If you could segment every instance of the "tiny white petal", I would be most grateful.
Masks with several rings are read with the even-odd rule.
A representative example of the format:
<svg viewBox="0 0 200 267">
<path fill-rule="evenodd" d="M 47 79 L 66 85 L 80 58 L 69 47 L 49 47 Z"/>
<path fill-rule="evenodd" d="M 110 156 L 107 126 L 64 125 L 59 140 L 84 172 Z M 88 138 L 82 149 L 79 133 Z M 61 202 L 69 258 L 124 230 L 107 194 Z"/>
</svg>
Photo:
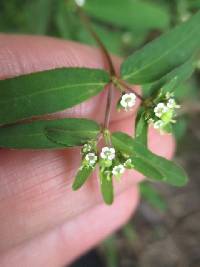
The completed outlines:
<svg viewBox="0 0 200 267">
<path fill-rule="evenodd" d="M 161 129 L 163 127 L 164 123 L 162 120 L 159 120 L 154 123 L 154 128 L 157 129 Z"/>
<path fill-rule="evenodd" d="M 162 115 L 168 111 L 168 108 L 164 103 L 160 102 L 162 103 L 158 103 L 156 107 L 154 108 L 154 112 L 157 117 L 161 117 Z"/>
<path fill-rule="evenodd" d="M 110 148 L 110 152 L 114 154 L 115 154 L 115 149 L 114 148 Z"/>
<path fill-rule="evenodd" d="M 170 98 L 167 103 L 167 107 L 170 108 L 174 108 L 176 105 L 176 103 L 174 99 L 172 98 Z"/>
<path fill-rule="evenodd" d="M 83 152 L 85 153 L 91 151 L 92 148 L 90 144 L 84 144 L 83 148 L 82 149 Z"/>
<path fill-rule="evenodd" d="M 170 98 L 167 103 L 167 107 L 171 109 L 180 108 L 180 105 L 177 105 L 176 101 L 172 98 Z"/>
<path fill-rule="evenodd" d="M 127 103 L 123 98 L 120 102 L 121 106 L 125 108 L 127 107 Z"/>
<path fill-rule="evenodd" d="M 95 164 L 97 160 L 97 155 L 96 157 L 95 153 L 89 153 L 85 156 L 85 160 L 88 161 L 89 165 L 94 165 Z"/>
<path fill-rule="evenodd" d="M 106 157 L 106 156 L 103 151 L 102 153 L 101 151 L 100 156 L 101 158 L 105 159 Z"/>
<path fill-rule="evenodd" d="M 116 155 L 112 154 L 107 157 L 109 161 L 110 160 L 112 160 L 116 157 L 114 156 Z"/>
<path fill-rule="evenodd" d="M 148 121 L 149 124 L 154 123 L 154 121 L 151 117 Z"/>
<path fill-rule="evenodd" d="M 103 147 L 101 152 L 100 154 L 101 158 L 105 159 L 112 160 L 115 158 L 115 150 L 114 148 L 104 147 Z"/>
<path fill-rule="evenodd" d="M 128 94 L 124 94 L 122 97 L 120 102 L 121 106 L 128 110 L 130 108 L 134 106 L 136 102 L 136 95 L 133 93 L 126 93 Z"/>
<path fill-rule="evenodd" d="M 103 154 L 104 153 L 110 150 L 109 147 L 103 147 L 102 150 Z"/>
<path fill-rule="evenodd" d="M 135 104 L 136 103 L 131 101 L 127 103 L 127 106 L 130 108 L 134 106 Z"/>
<path fill-rule="evenodd" d="M 124 164 L 127 165 L 127 164 L 131 164 L 132 162 L 132 160 L 131 159 L 127 159 Z"/>
<path fill-rule="evenodd" d="M 79 6 L 83 6 L 85 4 L 85 0 L 75 0 L 76 4 Z"/>
<path fill-rule="evenodd" d="M 123 165 L 124 165 L 125 168 L 129 168 L 133 167 L 132 160 L 130 158 L 126 160 Z"/>
<path fill-rule="evenodd" d="M 120 164 L 116 166 L 115 165 L 112 171 L 112 174 L 118 176 L 116 175 L 120 175 L 124 173 L 125 169 L 125 167 L 121 164 Z"/>
</svg>

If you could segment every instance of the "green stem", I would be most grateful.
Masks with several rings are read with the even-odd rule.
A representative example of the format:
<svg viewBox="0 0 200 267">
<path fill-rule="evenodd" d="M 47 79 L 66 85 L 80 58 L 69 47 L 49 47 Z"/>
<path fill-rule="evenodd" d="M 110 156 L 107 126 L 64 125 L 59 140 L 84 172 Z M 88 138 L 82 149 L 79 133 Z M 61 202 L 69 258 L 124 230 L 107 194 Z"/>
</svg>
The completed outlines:
<svg viewBox="0 0 200 267">
<path fill-rule="evenodd" d="M 99 46 L 108 64 L 108 67 L 111 78 L 117 76 L 116 73 L 114 66 L 114 65 L 108 51 L 96 33 L 93 29 L 91 25 L 90 19 L 86 16 L 83 10 L 78 5 L 77 8 L 79 15 L 85 26 L 90 33 L 93 37 Z M 113 102 L 113 96 L 114 92 L 112 84 L 111 85 L 109 88 L 107 95 L 107 100 L 105 114 L 103 126 L 103 131 L 109 128 L 110 119 L 112 102 Z"/>
<path fill-rule="evenodd" d="M 85 25 L 85 26 L 90 33 L 93 37 L 99 46 L 101 50 L 107 61 L 110 74 L 111 74 L 111 78 L 113 76 L 116 76 L 116 72 L 114 66 L 114 65 L 108 51 L 107 50 L 103 43 L 100 39 L 96 33 L 93 29 L 91 25 L 90 19 L 88 18 L 84 12 L 81 7 L 77 6 L 77 9 L 79 13 L 79 15 L 81 19 Z"/>
<path fill-rule="evenodd" d="M 111 145 L 111 138 L 110 131 L 107 129 L 105 129 L 103 133 L 103 134 L 105 141 L 106 145 L 109 146 Z"/>
</svg>

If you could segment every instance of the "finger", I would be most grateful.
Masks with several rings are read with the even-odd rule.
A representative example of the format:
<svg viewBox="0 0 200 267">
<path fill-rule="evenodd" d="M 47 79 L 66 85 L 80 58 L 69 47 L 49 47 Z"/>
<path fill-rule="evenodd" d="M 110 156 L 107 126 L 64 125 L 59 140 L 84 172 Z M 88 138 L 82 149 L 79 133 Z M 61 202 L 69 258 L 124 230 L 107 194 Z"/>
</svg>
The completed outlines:
<svg viewBox="0 0 200 267">
<path fill-rule="evenodd" d="M 113 231 L 117 229 L 123 224 L 127 222 L 127 221 L 135 210 L 138 203 L 138 192 L 136 187 L 132 187 L 126 192 L 119 195 L 114 203 L 111 207 L 105 207 L 104 203 L 97 206 L 80 215 L 74 220 L 66 223 L 47 233 L 35 238 L 31 241 L 26 242 L 7 253 L 0 258 L 0 266 L 5 267 L 16 266 L 27 267 L 25 266 L 34 267 L 46 266 L 51 267 L 59 267 L 69 263 L 73 260 L 98 243 Z"/>
<path fill-rule="evenodd" d="M 80 158 L 77 154 L 77 150 L 61 151 L 43 151 L 37 152 L 23 151 L 10 151 L 2 150 L 0 154 L 2 158 L 0 164 L 0 180 L 1 184 L 0 191 L 0 222 L 1 240 L 0 247 L 4 249 L 17 244 L 55 226 L 73 218 L 75 219 L 79 214 L 89 209 L 101 201 L 96 178 L 91 179 L 83 189 L 76 193 L 71 191 L 71 184 Z M 102 67 L 103 61 L 98 51 L 84 46 L 73 44 L 73 49 L 68 42 L 59 41 L 51 38 L 21 37 L 11 36 L 8 43 L 4 35 L 0 51 L 0 56 L 4 59 L 5 65 L 10 67 L 4 70 L 4 77 L 8 74 L 8 69 L 11 76 L 29 72 L 56 67 L 66 66 L 66 64 L 90 64 L 91 67 Z M 112 123 L 112 128 L 125 131 L 131 134 L 133 122 L 132 118 L 124 117 L 124 119 L 117 117 L 117 121 Z M 169 144 L 166 151 L 164 155 L 170 154 L 172 150 L 172 139 L 168 136 L 163 136 L 155 135 L 151 138 L 160 140 L 155 147 L 150 147 L 160 153 L 163 151 L 161 143 Z M 127 174 L 122 184 L 118 185 L 116 191 L 123 190 L 141 178 L 141 174 L 135 173 L 133 174 Z M 87 106 L 77 107 L 77 111 L 72 111 L 71 115 L 97 116 L 94 107 L 90 111 L 91 102 Z M 93 99 L 94 103 L 96 108 L 100 102 Z M 64 57 L 66 51 L 70 51 L 68 57 Z M 58 51 L 63 56 L 58 56 Z M 15 41 L 15 45 L 11 44 Z"/>
<path fill-rule="evenodd" d="M 48 230 L 65 221 L 74 219 L 75 217 L 96 205 L 102 201 L 101 195 L 99 191 L 99 181 L 95 172 L 85 185 L 78 192 L 73 192 L 71 188 L 73 180 L 77 170 L 80 160 L 80 154 L 78 149 L 72 149 L 70 151 L 19 151 L 3 150 L 1 154 L 3 155 L 0 164 L 0 227 L 1 235 L 0 250 L 4 250 L 25 240 L 32 238 L 46 230 Z M 131 172 L 124 177 L 122 183 L 116 185 L 116 194 L 128 188 L 137 181 L 137 173 L 133 178 Z M 118 128 L 123 127 L 124 130 L 132 132 L 132 123 L 128 120 L 121 122 Z"/>
<path fill-rule="evenodd" d="M 78 157 L 79 153 L 69 153 L 66 151 L 49 151 L 31 152 L 13 151 L 5 150 L 0 163 L 0 219 L 0 227 L 1 235 L 0 250 L 4 250 L 25 240 L 30 239 L 41 233 L 67 221 L 72 219 L 101 202 L 102 200 L 99 190 L 98 177 L 94 174 L 80 190 L 76 192 L 71 191 L 72 181 L 75 175 L 79 161 Z M 160 136 L 156 132 L 152 132 L 153 138 L 157 139 L 156 143 L 150 141 L 150 145 L 151 149 L 156 150 L 161 156 L 171 156 L 173 142 L 170 135 Z M 116 194 L 130 187 L 141 179 L 142 175 L 136 172 L 127 172 L 124 176 L 121 183 L 115 184 L 115 190 Z M 124 131 L 131 132 L 131 123 L 129 119 L 126 121 L 121 121 L 112 126 Z M 167 144 L 162 151 L 163 143 Z"/>
<path fill-rule="evenodd" d="M 52 214 L 52 210 L 57 210 L 58 201 L 60 202 L 65 193 L 65 184 L 66 186 L 66 192 L 70 191 L 69 197 L 66 201 L 65 210 L 69 204 L 72 196 L 71 191 L 71 180 L 79 163 L 80 157 L 72 150 L 68 152 L 36 152 L 8 151 L 2 150 L 3 160 L 0 167 L 0 173 L 2 188 L 0 195 L 2 201 L 0 206 L 1 214 L 1 227 L 2 235 L 0 247 L 4 249 L 16 244 L 58 224 L 77 215 L 86 210 L 100 201 L 100 197 L 99 193 L 95 196 L 91 198 L 89 202 L 85 199 L 83 206 L 75 200 L 73 208 L 75 213 L 69 210 L 68 215 L 61 213 L 58 217 Z M 0 57 L 4 67 L 0 72 L 1 78 L 6 78 L 18 75 L 57 67 L 68 66 L 80 66 L 95 68 L 104 68 L 106 65 L 102 56 L 97 49 L 93 49 L 73 43 L 60 41 L 52 38 L 1 35 Z M 103 92 L 102 94 L 74 108 L 61 113 L 55 114 L 55 117 L 69 116 L 88 117 L 102 121 L 106 98 L 104 95 L 108 92 Z M 54 205 L 41 214 L 42 209 L 52 198 Z M 113 116 L 113 120 L 119 120 L 126 116 L 126 113 L 121 113 Z M 119 60 L 114 58 L 117 70 L 119 67 Z M 69 183 L 68 188 L 65 183 L 67 175 Z M 58 219 L 48 221 L 51 216 Z M 11 207 L 14 207 L 14 212 L 10 213 Z M 47 197 L 48 192 L 53 194 Z M 115 97 L 115 104 L 118 98 Z M 27 216 L 30 211 L 31 216 Z M 78 200 L 82 202 L 81 197 Z M 94 194 L 98 190 L 94 190 Z M 96 188 L 96 185 L 92 187 Z"/>
</svg>

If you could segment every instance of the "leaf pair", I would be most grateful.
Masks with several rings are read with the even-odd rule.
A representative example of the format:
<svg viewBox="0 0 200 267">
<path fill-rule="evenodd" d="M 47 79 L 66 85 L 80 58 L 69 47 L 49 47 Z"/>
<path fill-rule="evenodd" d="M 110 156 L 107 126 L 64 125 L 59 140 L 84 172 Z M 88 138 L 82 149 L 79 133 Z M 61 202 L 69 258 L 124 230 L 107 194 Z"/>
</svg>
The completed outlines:
<svg viewBox="0 0 200 267">
<path fill-rule="evenodd" d="M 83 68 L 62 68 L 25 75 L 10 79 L 0 80 L 0 125 L 13 123 L 24 119 L 56 112 L 69 108 L 82 102 L 98 94 L 110 80 L 109 74 L 103 70 Z M 200 43 L 199 31 L 200 17 L 200 11 L 187 22 L 182 24 L 171 31 L 152 42 L 125 60 L 121 67 L 121 77 L 129 82 L 142 84 L 154 82 L 165 76 L 164 83 L 178 75 L 177 72 L 164 76 L 190 58 L 199 47 Z M 191 68 L 182 69 L 182 75 L 178 80 L 180 81 L 183 76 L 191 73 Z"/>
<path fill-rule="evenodd" d="M 117 132 L 112 134 L 112 142 L 116 150 L 120 151 L 125 154 L 129 155 L 133 163 L 135 169 L 147 177 L 157 181 L 162 181 L 175 186 L 182 186 L 186 183 L 188 179 L 186 174 L 182 168 L 178 166 L 173 162 L 154 154 L 150 151 L 143 145 L 124 133 Z"/>
<path fill-rule="evenodd" d="M 108 174 L 107 174 L 100 169 L 99 171 L 100 179 L 100 185 L 102 196 L 104 200 L 105 203 L 109 205 L 113 203 L 114 196 L 113 181 L 112 175 Z M 72 186 L 73 190 L 77 190 L 83 186 L 94 170 L 94 168 L 90 167 L 83 167 L 79 169 Z"/>
<path fill-rule="evenodd" d="M 68 147 L 84 145 L 88 140 L 95 139 L 100 131 L 99 125 L 92 121 L 81 119 L 69 119 L 33 121 L 28 123 L 23 121 L 25 119 L 30 119 L 34 117 L 52 113 L 72 107 L 96 95 L 102 91 L 105 85 L 109 83 L 111 79 L 106 71 L 102 70 L 83 68 L 62 68 L 25 75 L 10 79 L 0 81 L 0 128 L 0 147 L 42 149 L 58 149 Z M 160 88 L 164 91 L 172 91 L 181 81 L 190 76 L 194 69 L 190 59 L 199 48 L 200 44 L 199 28 L 200 22 L 200 11 L 192 19 L 181 25 L 147 45 L 124 61 L 121 67 L 121 78 L 131 83 L 148 84 L 154 83 L 147 89 L 156 94 Z M 159 181 L 164 181 L 172 185 L 180 186 L 186 183 L 187 177 L 183 170 L 173 163 L 161 157 L 155 155 L 146 148 L 147 144 L 147 125 L 143 113 L 137 126 L 135 140 L 123 133 L 114 133 L 112 136 L 112 143 L 118 152 L 129 155 L 136 169 L 144 175 L 152 179 Z M 113 191 L 112 178 L 101 174 L 101 189 L 105 202 L 109 204 L 113 202 Z M 92 168 L 80 170 L 74 183 L 74 189 L 78 189 L 92 172 Z M 105 15 L 113 19 L 109 12 L 109 3 L 106 2 L 107 8 Z M 86 11 L 92 15 L 91 6 L 86 5 Z M 92 5 L 96 2 L 92 2 L 88 5 Z M 101 2 L 100 8 L 103 6 Z M 13 124 L 19 122 L 21 124 Z"/>
<path fill-rule="evenodd" d="M 139 171 L 141 173 L 145 176 L 153 180 L 165 182 L 171 185 L 177 186 L 181 186 L 185 185 L 188 179 L 187 175 L 182 168 L 178 166 L 174 163 L 162 157 L 158 156 L 154 154 L 150 151 L 143 145 L 139 143 L 137 137 L 134 139 L 124 133 L 118 132 L 112 133 L 112 143 L 116 150 L 121 153 L 128 155 L 131 160 L 135 170 Z M 100 185 L 102 194 L 104 201 L 108 204 L 112 204 L 114 196 L 113 187 L 112 174 L 104 172 L 100 170 Z M 76 190 L 80 188 L 87 180 L 91 174 L 93 169 L 91 168 L 82 168 L 77 174 L 73 185 L 73 189 Z M 156 202 L 158 197 L 150 189 L 151 198 L 154 198 L 152 202 Z M 146 194 L 146 187 L 142 189 L 144 189 Z"/>
</svg>

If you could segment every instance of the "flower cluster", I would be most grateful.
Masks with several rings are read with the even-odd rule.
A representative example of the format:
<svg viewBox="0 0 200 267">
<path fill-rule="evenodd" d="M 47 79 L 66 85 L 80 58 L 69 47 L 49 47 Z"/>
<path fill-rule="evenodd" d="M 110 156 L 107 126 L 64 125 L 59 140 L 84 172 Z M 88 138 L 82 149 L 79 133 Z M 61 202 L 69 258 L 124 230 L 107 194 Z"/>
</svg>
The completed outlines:
<svg viewBox="0 0 200 267">
<path fill-rule="evenodd" d="M 122 108 L 123 107 L 125 110 L 126 111 L 132 110 L 131 109 L 136 103 L 136 95 L 133 93 L 125 93 L 127 94 L 123 94 L 120 100 L 120 104 Z"/>
<path fill-rule="evenodd" d="M 84 144 L 84 145 L 82 149 L 82 152 L 83 154 L 91 151 L 92 149 L 92 145 L 88 143 Z"/>
<path fill-rule="evenodd" d="M 126 168 L 128 169 L 133 168 L 133 163 L 132 165 L 131 159 L 119 159 L 116 155 L 115 149 L 111 147 L 103 147 L 101 152 L 100 155 L 101 160 L 100 161 L 100 169 L 104 171 L 104 173 L 110 174 L 106 176 L 110 179 L 110 178 L 108 177 L 113 176 L 118 180 L 120 179 Z"/>
<path fill-rule="evenodd" d="M 81 171 L 84 168 L 94 168 L 98 161 L 100 172 L 104 173 L 108 180 L 112 178 L 113 175 L 119 181 L 122 175 L 125 171 L 125 169 L 129 169 L 134 168 L 131 159 L 124 155 L 118 154 L 113 147 L 108 147 L 106 146 L 102 148 L 98 157 L 97 153 L 96 144 L 91 141 L 83 145 L 82 150 L 82 164 L 80 168 Z"/>
<path fill-rule="evenodd" d="M 98 160 L 98 157 L 96 153 L 96 142 L 91 141 L 83 145 L 81 152 L 82 156 L 82 161 L 81 170 L 83 167 L 87 168 L 91 167 L 94 168 Z"/>
<path fill-rule="evenodd" d="M 178 106 L 177 104 L 171 93 L 167 93 L 163 98 L 162 96 L 162 101 L 157 103 L 155 107 L 153 109 L 153 113 L 151 117 L 148 121 L 149 123 L 153 123 L 155 129 L 158 129 L 162 131 L 166 131 L 168 127 L 169 127 L 171 123 L 175 123 L 174 117 L 176 112 L 174 111 L 178 108 L 180 108 L 179 104 Z"/>
</svg>

